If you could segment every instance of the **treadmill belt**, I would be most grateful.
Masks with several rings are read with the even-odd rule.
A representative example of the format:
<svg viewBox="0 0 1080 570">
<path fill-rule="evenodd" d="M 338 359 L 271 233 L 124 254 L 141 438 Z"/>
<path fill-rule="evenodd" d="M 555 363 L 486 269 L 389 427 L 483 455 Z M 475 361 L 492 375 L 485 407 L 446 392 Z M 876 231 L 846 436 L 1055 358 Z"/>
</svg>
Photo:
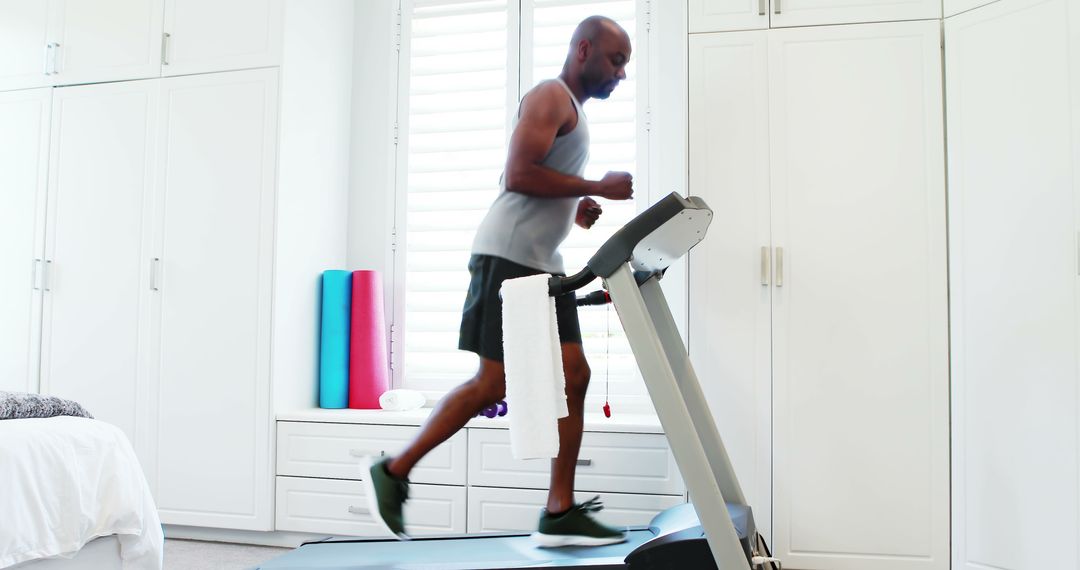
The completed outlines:
<svg viewBox="0 0 1080 570">
<path fill-rule="evenodd" d="M 570 568 L 584 566 L 591 568 L 623 568 L 626 555 L 655 535 L 647 529 L 632 529 L 627 532 L 627 541 L 619 544 L 595 547 L 576 547 L 542 548 L 537 546 L 528 535 L 506 535 L 446 538 L 422 538 L 406 541 L 388 540 L 327 542 L 309 543 L 257 567 L 268 570 L 330 569 L 343 570 L 365 570 L 374 569 L 397 570 L 481 570 L 507 568 Z"/>
</svg>

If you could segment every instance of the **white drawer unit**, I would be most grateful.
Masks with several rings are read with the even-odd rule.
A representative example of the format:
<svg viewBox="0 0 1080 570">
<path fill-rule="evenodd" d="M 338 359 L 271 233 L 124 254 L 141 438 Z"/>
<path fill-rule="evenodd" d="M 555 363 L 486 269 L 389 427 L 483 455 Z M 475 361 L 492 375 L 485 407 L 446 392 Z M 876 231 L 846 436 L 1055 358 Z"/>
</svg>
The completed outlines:
<svg viewBox="0 0 1080 570">
<path fill-rule="evenodd" d="M 680 495 L 686 491 L 665 436 L 659 434 L 585 432 L 583 436 L 575 482 L 576 489 L 583 491 Z M 511 455 L 509 431 L 500 429 L 469 429 L 469 484 L 479 486 L 548 489 L 550 481 L 550 460 L 516 460 Z"/>
<path fill-rule="evenodd" d="M 470 487 L 468 498 L 468 533 L 488 532 L 523 531 L 528 532 L 535 531 L 538 520 L 547 498 L 547 490 Z M 665 509 L 684 503 L 683 496 L 577 492 L 574 499 L 580 503 L 599 495 L 604 508 L 595 515 L 598 520 L 609 525 L 618 527 L 647 525 L 656 514 Z"/>
<path fill-rule="evenodd" d="M 394 455 L 406 446 L 420 429 L 415 426 L 399 426 L 281 421 L 277 423 L 277 475 L 356 480 L 362 478 L 358 460 L 365 455 Z M 410 480 L 414 483 L 461 485 L 466 484 L 466 432 L 463 430 L 425 456 L 410 473 Z"/>
<path fill-rule="evenodd" d="M 361 483 L 356 481 L 290 477 L 278 476 L 277 481 L 276 530 L 352 536 L 386 536 L 386 531 L 373 519 Z M 466 491 L 464 487 L 414 484 L 410 486 L 410 498 L 406 504 L 404 514 L 408 531 L 414 535 L 462 534 L 466 527 Z"/>
</svg>

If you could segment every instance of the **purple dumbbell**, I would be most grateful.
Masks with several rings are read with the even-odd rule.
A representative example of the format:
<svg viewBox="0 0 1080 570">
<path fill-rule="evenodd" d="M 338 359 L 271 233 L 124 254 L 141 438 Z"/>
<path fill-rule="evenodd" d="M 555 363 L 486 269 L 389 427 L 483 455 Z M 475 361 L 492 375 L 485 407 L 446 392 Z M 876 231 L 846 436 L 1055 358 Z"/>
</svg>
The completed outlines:
<svg viewBox="0 0 1080 570">
<path fill-rule="evenodd" d="M 503 416 L 507 414 L 508 407 L 504 399 L 498 402 L 485 407 L 475 416 L 477 417 L 484 416 L 488 418 L 493 418 L 497 416 Z"/>
</svg>

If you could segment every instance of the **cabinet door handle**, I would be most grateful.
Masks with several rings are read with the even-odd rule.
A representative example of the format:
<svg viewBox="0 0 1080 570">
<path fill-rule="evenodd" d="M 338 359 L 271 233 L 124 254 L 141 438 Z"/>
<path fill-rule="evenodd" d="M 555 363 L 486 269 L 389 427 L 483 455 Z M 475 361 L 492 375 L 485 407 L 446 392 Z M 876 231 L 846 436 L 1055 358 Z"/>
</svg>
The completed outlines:
<svg viewBox="0 0 1080 570">
<path fill-rule="evenodd" d="M 162 37 L 161 54 L 161 61 L 162 65 L 169 65 L 168 56 L 169 48 L 171 37 L 170 33 L 165 32 Z"/>
<path fill-rule="evenodd" d="M 760 284 L 763 286 L 769 286 L 769 247 L 765 246 L 761 246 L 760 271 Z"/>
<path fill-rule="evenodd" d="M 357 515 L 365 515 L 370 514 L 370 509 L 363 507 L 359 507 L 350 505 L 347 509 L 349 513 Z"/>
<path fill-rule="evenodd" d="M 775 1 L 775 6 L 774 4 L 775 9 L 774 13 L 777 14 L 781 14 L 781 0 L 773 0 L 774 3 Z"/>
<path fill-rule="evenodd" d="M 591 466 L 593 460 L 589 459 L 578 459 L 576 463 L 579 466 Z"/>
<path fill-rule="evenodd" d="M 58 73 L 57 66 L 57 60 L 60 43 L 51 42 L 46 45 L 44 72 L 45 75 L 53 75 Z"/>
<path fill-rule="evenodd" d="M 160 291 L 160 280 L 159 276 L 160 270 L 160 258 L 154 257 L 151 262 L 150 281 L 150 289 L 154 291 Z"/>
<path fill-rule="evenodd" d="M 51 74 L 58 74 L 58 61 L 60 57 L 60 52 L 61 44 L 53 42 L 52 46 L 53 46 L 52 54 L 52 58 Z"/>
<path fill-rule="evenodd" d="M 767 0 L 759 0 L 759 10 L 758 14 L 761 16 L 765 16 L 767 13 Z"/>
<path fill-rule="evenodd" d="M 776 287 L 782 287 L 784 278 L 783 251 L 783 247 L 776 247 Z"/>
<path fill-rule="evenodd" d="M 41 266 L 44 261 L 40 258 L 35 258 L 33 261 L 33 265 L 32 288 L 35 290 L 42 290 L 43 284 L 40 279 L 41 279 Z"/>
<path fill-rule="evenodd" d="M 43 268 L 42 277 L 42 287 L 44 291 L 51 291 L 51 277 L 52 260 L 45 260 Z"/>
</svg>

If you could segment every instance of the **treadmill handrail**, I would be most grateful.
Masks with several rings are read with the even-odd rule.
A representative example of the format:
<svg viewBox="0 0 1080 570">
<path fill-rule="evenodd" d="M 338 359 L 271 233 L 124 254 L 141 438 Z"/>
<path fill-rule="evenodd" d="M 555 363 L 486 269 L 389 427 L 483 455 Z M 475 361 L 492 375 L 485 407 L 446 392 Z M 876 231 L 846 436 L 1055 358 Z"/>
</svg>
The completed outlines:
<svg viewBox="0 0 1080 570">
<path fill-rule="evenodd" d="M 597 276 L 587 267 L 573 275 L 565 277 L 559 276 L 553 276 L 548 279 L 548 293 L 552 298 L 573 292 L 586 286 L 590 283 L 595 280 Z"/>
</svg>

